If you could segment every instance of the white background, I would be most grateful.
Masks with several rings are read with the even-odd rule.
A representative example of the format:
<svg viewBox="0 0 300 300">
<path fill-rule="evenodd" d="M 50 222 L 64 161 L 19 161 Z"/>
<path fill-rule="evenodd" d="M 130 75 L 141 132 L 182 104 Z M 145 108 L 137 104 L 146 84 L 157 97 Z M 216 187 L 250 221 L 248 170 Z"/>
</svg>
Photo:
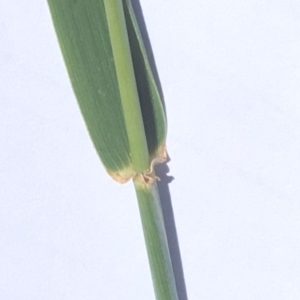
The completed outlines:
<svg viewBox="0 0 300 300">
<path fill-rule="evenodd" d="M 300 2 L 296 0 L 251 1 L 141 0 L 142 6 L 164 93 L 169 124 L 168 149 L 171 158 L 169 175 L 175 177 L 169 186 L 171 195 L 187 291 L 189 300 L 231 300 L 300 299 L 300 17 Z M 52 25 L 46 1 L 32 0 L 25 1 L 1 0 L 0 5 L 0 300 L 97 300 L 150 300 L 154 297 L 135 195 L 132 184 L 122 186 L 115 183 L 106 175 L 89 138 L 69 83 Z M 181 291 L 181 300 L 186 300 L 185 293 Z"/>
</svg>

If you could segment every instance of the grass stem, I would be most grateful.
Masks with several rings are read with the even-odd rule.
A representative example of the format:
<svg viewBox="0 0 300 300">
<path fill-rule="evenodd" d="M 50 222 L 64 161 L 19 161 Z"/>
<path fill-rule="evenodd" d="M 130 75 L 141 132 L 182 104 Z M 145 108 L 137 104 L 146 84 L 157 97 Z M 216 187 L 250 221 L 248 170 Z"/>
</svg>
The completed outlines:
<svg viewBox="0 0 300 300">
<path fill-rule="evenodd" d="M 148 184 L 140 181 L 137 177 L 134 182 L 137 197 L 145 240 L 152 277 L 156 298 L 158 300 L 178 300 L 175 282 L 169 251 L 162 212 L 159 196 L 156 183 Z"/>
<path fill-rule="evenodd" d="M 107 20 L 111 43 L 115 64 L 124 116 L 131 154 L 131 159 L 134 171 L 137 173 L 142 173 L 149 169 L 149 157 L 144 127 L 135 78 L 128 37 L 125 20 L 122 0 L 104 0 L 104 4 L 106 12 Z"/>
</svg>

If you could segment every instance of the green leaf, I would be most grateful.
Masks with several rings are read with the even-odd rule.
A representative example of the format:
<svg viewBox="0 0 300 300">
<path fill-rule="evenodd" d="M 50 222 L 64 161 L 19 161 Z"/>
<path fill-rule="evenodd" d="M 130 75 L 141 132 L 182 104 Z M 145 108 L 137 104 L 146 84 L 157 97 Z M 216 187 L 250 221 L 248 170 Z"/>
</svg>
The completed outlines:
<svg viewBox="0 0 300 300">
<path fill-rule="evenodd" d="M 93 0 L 87 1 L 61 0 L 48 0 L 54 24 L 69 76 L 83 116 L 93 143 L 104 165 L 109 172 L 131 172 L 130 152 L 122 108 L 117 79 L 103 1 Z"/>
<path fill-rule="evenodd" d="M 48 0 L 49 5 L 55 28 L 73 89 L 93 143 L 105 167 L 110 175 L 119 182 L 125 182 L 136 174 L 132 162 L 132 156 L 127 127 L 128 119 L 124 118 L 124 113 L 120 91 L 120 83 L 117 74 L 104 0 L 91 0 L 87 1 L 71 0 Z M 152 170 L 151 161 L 163 161 L 166 155 L 165 150 L 166 124 L 162 101 L 151 68 L 140 30 L 130 0 L 123 1 L 129 41 L 140 105 L 150 158 L 148 164 L 149 174 Z"/>
</svg>

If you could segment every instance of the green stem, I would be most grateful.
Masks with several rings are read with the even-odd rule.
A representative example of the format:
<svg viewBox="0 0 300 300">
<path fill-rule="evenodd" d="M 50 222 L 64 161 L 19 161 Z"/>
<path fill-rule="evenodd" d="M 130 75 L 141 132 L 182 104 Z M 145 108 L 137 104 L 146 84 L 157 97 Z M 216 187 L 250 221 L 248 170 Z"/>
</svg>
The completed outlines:
<svg viewBox="0 0 300 300">
<path fill-rule="evenodd" d="M 126 127 L 128 137 L 133 168 L 136 173 L 142 173 L 149 169 L 149 158 L 146 138 L 144 128 L 136 83 L 127 32 L 123 8 L 122 0 L 104 0 L 104 5 L 105 7 L 112 48 L 119 87 Z"/>
<path fill-rule="evenodd" d="M 178 300 L 175 282 L 169 251 L 163 218 L 157 187 L 155 182 L 151 184 L 147 184 L 136 178 L 134 181 L 135 188 L 138 200 L 140 213 L 144 234 L 153 282 L 156 298 L 158 300 Z"/>
</svg>

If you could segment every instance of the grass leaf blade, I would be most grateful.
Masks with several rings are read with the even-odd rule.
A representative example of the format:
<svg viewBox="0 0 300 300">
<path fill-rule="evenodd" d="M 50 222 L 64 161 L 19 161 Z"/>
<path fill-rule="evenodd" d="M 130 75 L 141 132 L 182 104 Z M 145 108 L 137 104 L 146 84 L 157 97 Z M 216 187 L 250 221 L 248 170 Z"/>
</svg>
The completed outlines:
<svg viewBox="0 0 300 300">
<path fill-rule="evenodd" d="M 88 6 L 84 1 L 62 0 L 48 0 L 53 21 L 70 79 L 91 138 L 98 153 L 105 167 L 112 176 L 115 174 L 121 174 L 129 179 L 132 175 L 130 152 L 121 102 L 110 39 L 103 1 L 94 0 L 90 0 Z"/>
</svg>

